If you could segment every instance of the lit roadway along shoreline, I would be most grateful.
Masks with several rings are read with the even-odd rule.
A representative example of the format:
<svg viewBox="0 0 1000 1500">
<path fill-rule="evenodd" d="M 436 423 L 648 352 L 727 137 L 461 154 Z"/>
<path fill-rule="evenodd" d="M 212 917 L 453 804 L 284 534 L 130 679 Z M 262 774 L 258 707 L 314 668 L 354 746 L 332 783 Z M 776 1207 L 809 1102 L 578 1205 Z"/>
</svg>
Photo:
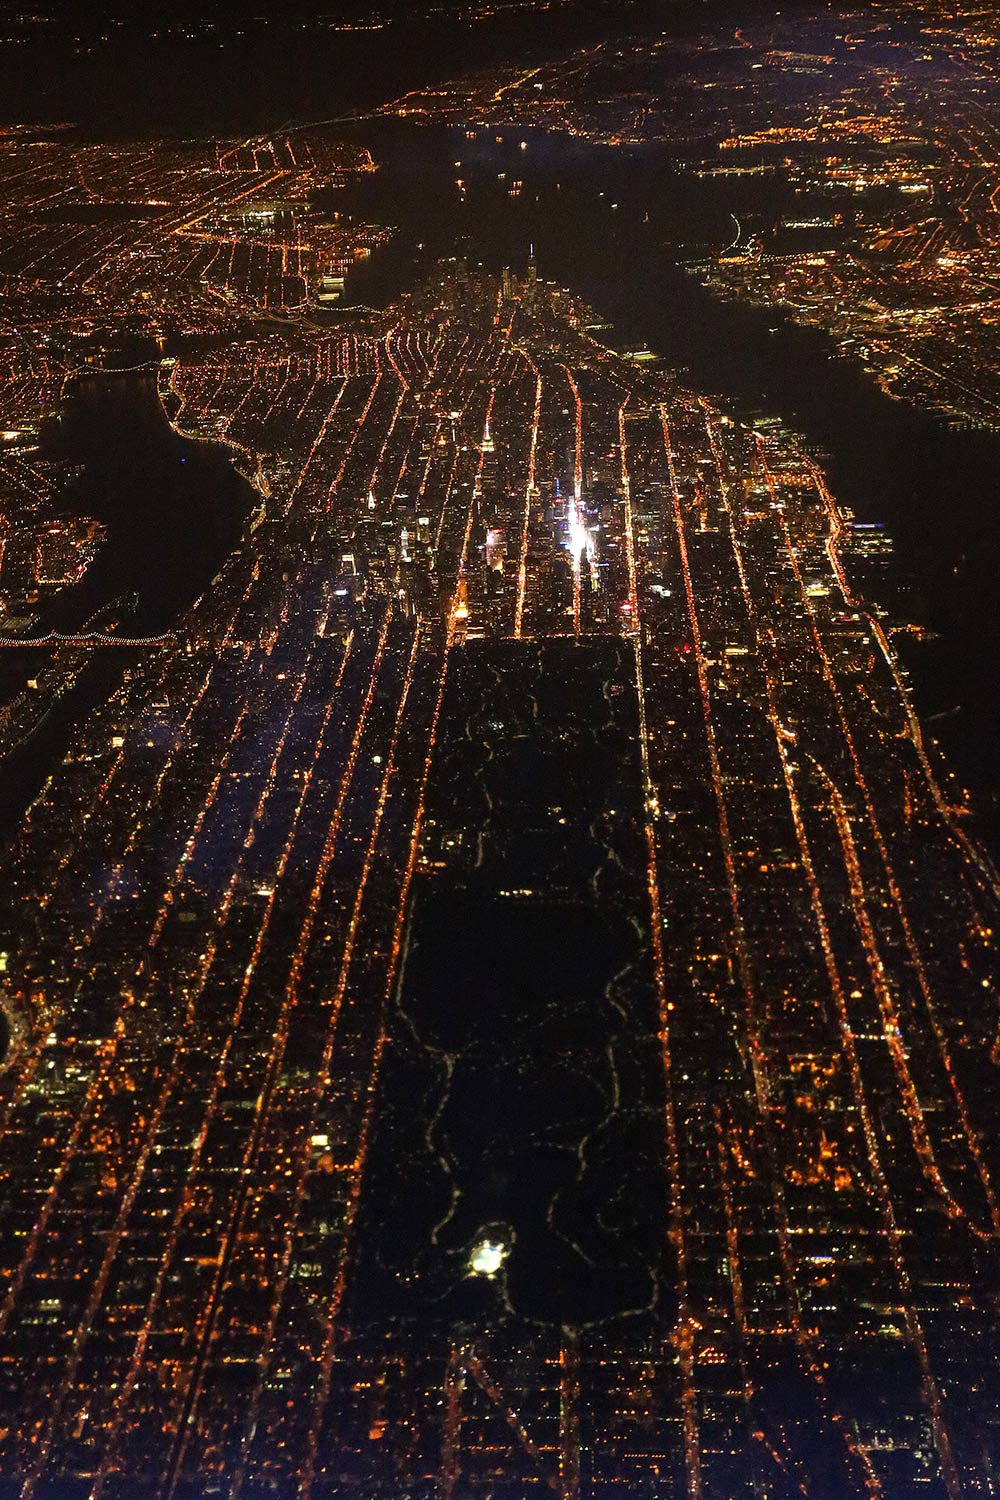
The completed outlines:
<svg viewBox="0 0 1000 1500">
<path fill-rule="evenodd" d="M 193 437 L 224 439 L 259 481 L 260 511 L 247 538 L 171 636 L 135 664 L 35 799 L 5 866 L 5 995 L 17 1036 L 0 1083 L 1 1182 L 8 1216 L 0 1250 L 0 1471 L 37 1500 L 68 1479 L 91 1500 L 181 1500 L 198 1484 L 247 1500 L 274 1491 L 323 1500 L 358 1488 L 385 1495 L 432 1480 L 456 1496 L 502 1461 L 505 1478 L 581 1500 L 614 1472 L 644 1497 L 836 1493 L 949 1500 L 983 1491 L 983 1404 L 993 1368 L 997 1148 L 984 1127 L 996 1030 L 996 881 L 932 764 L 885 627 L 851 587 L 853 560 L 865 543 L 787 435 L 755 433 L 664 377 L 637 369 L 581 333 L 595 315 L 533 277 L 507 283 L 453 266 L 400 307 L 346 333 L 298 330 L 296 349 L 224 344 L 170 370 L 178 423 Z M 625 657 L 594 701 L 625 703 L 642 799 L 628 825 L 638 869 L 643 974 L 619 978 L 656 1061 L 664 1256 L 652 1302 L 623 1333 L 612 1317 L 523 1331 L 506 1313 L 454 1328 L 350 1326 L 370 1173 L 378 1176 L 380 1113 L 415 890 L 479 866 L 439 813 L 456 677 L 477 652 L 538 652 L 558 641 L 583 677 Z M 302 162 L 299 138 L 236 148 L 226 175 Z M 576 814 L 569 789 L 544 815 L 569 838 Z M 530 912 L 538 891 L 502 892 Z"/>
</svg>

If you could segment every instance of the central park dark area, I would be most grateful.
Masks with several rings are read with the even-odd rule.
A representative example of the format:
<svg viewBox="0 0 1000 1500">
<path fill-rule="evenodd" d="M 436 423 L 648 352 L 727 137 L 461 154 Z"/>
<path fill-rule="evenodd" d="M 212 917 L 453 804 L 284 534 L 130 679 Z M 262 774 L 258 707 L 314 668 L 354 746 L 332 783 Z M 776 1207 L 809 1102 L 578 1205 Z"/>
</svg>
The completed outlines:
<svg viewBox="0 0 1000 1500">
<path fill-rule="evenodd" d="M 352 1325 L 415 1324 L 423 1329 L 466 1319 L 578 1327 L 648 1314 L 672 1325 L 674 1269 L 662 1226 L 666 1205 L 662 1063 L 649 954 L 637 726 L 631 694 L 632 654 L 623 642 L 552 640 L 542 643 L 473 644 L 457 655 L 444 706 L 437 764 L 427 799 L 433 869 L 419 879 L 380 1101 L 379 1122 L 364 1209 Z M 469 1274 L 475 1244 L 493 1238 L 509 1255 L 496 1279 Z"/>
</svg>

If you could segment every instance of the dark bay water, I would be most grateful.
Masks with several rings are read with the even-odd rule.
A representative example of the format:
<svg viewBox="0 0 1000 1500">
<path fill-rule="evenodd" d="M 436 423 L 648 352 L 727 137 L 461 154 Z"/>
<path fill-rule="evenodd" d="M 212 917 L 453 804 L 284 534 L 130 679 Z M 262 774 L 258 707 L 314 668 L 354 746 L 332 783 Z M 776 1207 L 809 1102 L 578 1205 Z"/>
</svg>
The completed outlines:
<svg viewBox="0 0 1000 1500">
<path fill-rule="evenodd" d="M 647 345 L 694 387 L 732 402 L 740 411 L 774 413 L 801 433 L 810 449 L 821 454 L 837 496 L 863 520 L 885 522 L 896 544 L 896 562 L 875 591 L 880 603 L 937 633 L 937 641 L 907 649 L 920 711 L 971 791 L 984 833 L 995 843 L 1000 831 L 996 749 L 1000 736 L 1000 624 L 996 580 L 1000 573 L 1000 436 L 986 431 L 957 431 L 880 391 L 856 363 L 840 358 L 822 331 L 798 326 L 778 312 L 721 300 L 702 287 L 686 265 L 732 242 L 734 213 L 745 222 L 781 216 L 788 190 L 765 179 L 701 179 L 672 167 L 659 147 L 628 153 L 534 132 L 480 129 L 470 141 L 464 130 L 414 127 L 384 120 L 367 126 L 367 137 L 386 166 L 354 192 L 357 210 L 400 226 L 399 238 L 352 278 L 353 297 L 384 306 L 440 255 L 461 254 L 492 267 L 523 267 L 534 243 L 540 274 L 580 293 L 615 324 L 615 337 L 624 344 Z M 524 183 L 518 197 L 508 195 L 515 181 Z"/>
<path fill-rule="evenodd" d="M 252 6 L 217 0 L 184 0 L 138 6 L 119 0 L 57 0 L 43 9 L 17 9 L 7 28 L 9 41 L 0 44 L 0 118 L 14 122 L 75 122 L 97 137 L 250 134 L 277 129 L 284 121 L 338 117 L 352 110 L 370 108 L 406 92 L 511 60 L 521 68 L 623 31 L 697 27 L 704 17 L 700 0 L 578 0 L 570 5 L 466 7 L 460 5 L 392 3 L 374 6 L 351 1 L 317 7 L 298 0 L 260 0 Z"/>
</svg>

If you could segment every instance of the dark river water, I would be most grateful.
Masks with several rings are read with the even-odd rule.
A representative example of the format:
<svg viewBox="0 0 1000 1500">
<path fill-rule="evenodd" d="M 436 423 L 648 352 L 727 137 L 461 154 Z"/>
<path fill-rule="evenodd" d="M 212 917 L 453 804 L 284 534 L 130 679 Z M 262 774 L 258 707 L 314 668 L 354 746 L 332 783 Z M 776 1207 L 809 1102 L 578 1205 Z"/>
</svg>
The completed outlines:
<svg viewBox="0 0 1000 1500">
<path fill-rule="evenodd" d="M 83 466 L 79 478 L 70 483 L 64 498 L 69 509 L 98 518 L 108 529 L 108 544 L 99 551 L 81 585 L 68 597 L 60 624 L 76 624 L 107 599 L 135 593 L 139 599 L 126 634 L 153 634 L 171 627 L 180 611 L 201 593 L 242 535 L 244 522 L 254 503 L 253 491 L 230 464 L 225 447 L 186 439 L 173 430 L 158 396 L 155 373 L 137 372 L 81 376 L 58 418 L 45 435 L 48 451 Z"/>
<path fill-rule="evenodd" d="M 786 190 L 763 179 L 701 179 L 672 168 L 659 148 L 625 152 L 533 132 L 479 129 L 471 141 L 462 129 L 420 128 L 388 120 L 364 127 L 384 167 L 353 193 L 357 211 L 400 227 L 396 241 L 355 275 L 350 290 L 355 299 L 385 306 L 438 256 L 459 253 L 492 267 L 523 267 L 533 243 L 541 274 L 584 295 L 616 328 L 608 337 L 627 345 L 647 345 L 698 390 L 720 396 L 742 412 L 780 415 L 822 457 L 837 496 L 864 521 L 885 522 L 896 544 L 895 564 L 875 590 L 898 619 L 916 621 L 936 633 L 936 640 L 906 649 L 921 712 L 972 793 L 983 830 L 994 843 L 1000 833 L 996 747 L 1000 735 L 1000 612 L 996 602 L 1000 557 L 1000 436 L 980 431 L 958 431 L 881 392 L 856 363 L 837 357 L 828 336 L 772 311 L 721 300 L 705 289 L 686 266 L 732 242 L 734 213 L 744 225 L 772 221 L 784 212 Z M 516 198 L 508 191 L 517 180 L 524 184 Z"/>
<path fill-rule="evenodd" d="M 171 628 L 185 608 L 199 596 L 239 541 L 255 500 L 254 491 L 232 467 L 223 446 L 184 439 L 173 430 L 159 398 L 154 373 L 85 374 L 76 382 L 58 417 L 46 426 L 42 440 L 46 456 L 76 466 L 60 497 L 65 511 L 98 519 L 106 527 L 106 539 L 79 584 L 55 597 L 44 609 L 41 628 L 72 631 L 94 618 L 111 620 L 118 633 L 130 636 L 156 635 Z M 142 648 L 97 650 L 74 688 L 57 701 L 27 740 L 4 761 L 0 838 L 16 830 L 24 809 L 63 754 L 76 725 L 115 689 L 126 666 L 140 658 Z M 50 649 L 3 652 L 0 662 L 0 688 L 5 700 L 14 696 L 43 664 Z"/>
</svg>

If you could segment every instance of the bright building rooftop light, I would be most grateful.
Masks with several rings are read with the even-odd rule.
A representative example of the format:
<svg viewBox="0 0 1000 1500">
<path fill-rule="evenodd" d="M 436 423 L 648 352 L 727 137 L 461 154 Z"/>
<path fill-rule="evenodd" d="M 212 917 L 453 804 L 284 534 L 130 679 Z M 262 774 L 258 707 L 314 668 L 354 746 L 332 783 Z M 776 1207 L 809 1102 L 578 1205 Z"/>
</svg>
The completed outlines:
<svg viewBox="0 0 1000 1500">
<path fill-rule="evenodd" d="M 470 1271 L 476 1275 L 491 1277 L 497 1273 L 508 1256 L 508 1248 L 504 1243 L 484 1238 L 475 1245 L 469 1259 Z"/>
</svg>

